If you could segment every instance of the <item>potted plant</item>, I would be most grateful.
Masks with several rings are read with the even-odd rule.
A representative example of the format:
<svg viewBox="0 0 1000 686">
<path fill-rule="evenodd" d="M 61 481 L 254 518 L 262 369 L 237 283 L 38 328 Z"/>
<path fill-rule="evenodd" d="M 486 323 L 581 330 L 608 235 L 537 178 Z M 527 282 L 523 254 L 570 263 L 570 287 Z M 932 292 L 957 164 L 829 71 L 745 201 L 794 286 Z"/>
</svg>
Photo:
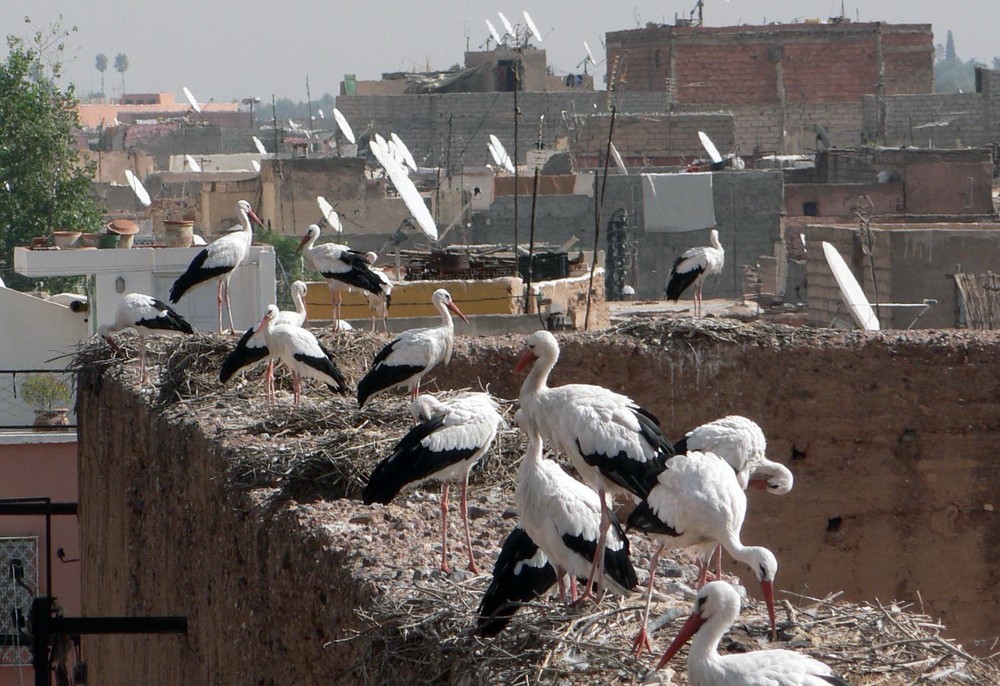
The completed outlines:
<svg viewBox="0 0 1000 686">
<path fill-rule="evenodd" d="M 21 389 L 22 396 L 25 402 L 34 406 L 35 410 L 34 426 L 55 426 L 68 425 L 69 408 L 65 406 L 70 399 L 70 385 L 48 372 L 33 374 L 22 384 Z"/>
</svg>

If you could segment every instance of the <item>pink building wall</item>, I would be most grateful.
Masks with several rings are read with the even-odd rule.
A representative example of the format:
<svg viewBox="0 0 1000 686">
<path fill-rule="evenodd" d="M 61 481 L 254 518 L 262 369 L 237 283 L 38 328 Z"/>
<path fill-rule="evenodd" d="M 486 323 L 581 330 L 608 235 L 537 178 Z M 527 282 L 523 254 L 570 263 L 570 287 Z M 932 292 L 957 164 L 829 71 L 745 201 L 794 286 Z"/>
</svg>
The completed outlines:
<svg viewBox="0 0 1000 686">
<path fill-rule="evenodd" d="M 75 434 L 29 432 L 0 432 L 0 471 L 4 476 L 0 486 L 0 498 L 50 497 L 53 502 L 78 502 L 77 442 Z M 80 562 L 63 563 L 55 556 L 59 547 L 64 550 L 66 561 L 79 559 L 79 537 L 77 516 L 52 516 L 52 593 L 67 616 L 79 616 L 81 612 Z M 45 518 L 41 516 L 0 516 L 0 538 L 15 537 L 37 537 L 38 580 L 39 593 L 45 593 L 46 568 L 45 551 Z M 32 667 L 0 666 L 0 686 L 19 686 L 33 682 Z M 8 560 L 0 560 L 0 573 L 8 573 Z"/>
</svg>

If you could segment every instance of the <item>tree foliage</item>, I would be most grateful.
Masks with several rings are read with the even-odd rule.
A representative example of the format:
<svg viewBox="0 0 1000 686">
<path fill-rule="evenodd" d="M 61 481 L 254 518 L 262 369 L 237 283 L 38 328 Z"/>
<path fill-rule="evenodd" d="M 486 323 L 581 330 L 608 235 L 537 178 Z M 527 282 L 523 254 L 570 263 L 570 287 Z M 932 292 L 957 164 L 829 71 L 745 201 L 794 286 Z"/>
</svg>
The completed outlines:
<svg viewBox="0 0 1000 686">
<path fill-rule="evenodd" d="M 115 69 L 121 74 L 122 84 L 122 95 L 125 95 L 125 73 L 129 67 L 129 61 L 127 55 L 123 53 L 118 53 L 115 58 L 114 65 Z"/>
<path fill-rule="evenodd" d="M 96 54 L 95 63 L 95 67 L 101 74 L 101 94 L 104 95 L 104 73 L 108 66 L 108 57 L 103 53 Z"/>
<path fill-rule="evenodd" d="M 8 37 L 9 56 L 0 65 L 0 265 L 4 280 L 9 287 L 26 290 L 35 287 L 35 282 L 12 272 L 14 246 L 30 244 L 33 236 L 50 236 L 53 229 L 96 231 L 101 227 L 102 210 L 92 193 L 93 165 L 81 165 L 75 145 L 74 133 L 78 126 L 76 102 L 72 85 L 62 92 L 53 80 L 59 75 L 59 62 L 46 60 L 47 38 L 38 34 L 30 43 L 13 36 Z M 57 286 L 50 279 L 47 286 Z"/>
<path fill-rule="evenodd" d="M 973 58 L 964 63 L 958 56 L 952 31 L 948 31 L 945 45 L 937 44 L 936 49 L 936 60 L 934 66 L 934 92 L 939 93 L 955 93 L 959 92 L 970 93 L 975 91 L 975 66 L 986 66 Z M 998 64 L 995 57 L 994 65 Z"/>
</svg>

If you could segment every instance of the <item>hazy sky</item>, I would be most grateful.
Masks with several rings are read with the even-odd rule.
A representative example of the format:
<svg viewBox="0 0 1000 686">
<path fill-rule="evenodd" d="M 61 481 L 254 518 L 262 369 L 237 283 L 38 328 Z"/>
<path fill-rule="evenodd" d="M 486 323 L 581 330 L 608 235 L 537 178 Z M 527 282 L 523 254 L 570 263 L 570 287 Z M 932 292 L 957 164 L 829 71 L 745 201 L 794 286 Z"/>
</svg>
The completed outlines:
<svg viewBox="0 0 1000 686">
<path fill-rule="evenodd" d="M 672 23 L 675 14 L 688 15 L 696 0 L 536 2 L 510 5 L 491 0 L 382 1 L 298 0 L 282 3 L 252 3 L 245 0 L 33 0 L 0 0 L 0 26 L 4 35 L 28 36 L 33 32 L 25 17 L 41 28 L 63 15 L 62 26 L 79 28 L 69 39 L 64 77 L 75 82 L 80 96 L 100 90 L 100 75 L 94 66 L 97 53 L 109 56 L 104 89 L 112 97 L 121 93 L 121 76 L 113 68 L 115 54 L 126 53 L 129 63 L 124 85 L 128 92 L 174 91 L 180 100 L 182 86 L 187 86 L 201 102 L 259 96 L 267 103 L 272 95 L 305 101 L 307 74 L 313 100 L 326 93 L 337 94 L 344 73 L 355 73 L 359 79 L 376 79 L 383 72 L 447 68 L 462 61 L 466 45 L 476 51 L 488 36 L 485 18 L 504 31 L 496 12 L 501 10 L 513 24 L 524 24 L 521 11 L 527 9 L 543 36 L 549 64 L 558 73 L 576 72 L 585 56 L 584 40 L 601 62 L 605 32 L 633 28 L 651 21 Z M 1000 0 L 960 0 L 954 3 L 937 0 L 845 0 L 845 13 L 853 20 L 932 24 L 935 43 L 943 43 L 948 30 L 953 31 L 959 58 L 986 60 L 1000 54 L 997 27 L 1000 22 Z M 704 24 L 714 26 L 825 18 L 840 14 L 841 0 L 704 0 Z M 602 85 L 605 65 L 590 68 Z"/>
</svg>

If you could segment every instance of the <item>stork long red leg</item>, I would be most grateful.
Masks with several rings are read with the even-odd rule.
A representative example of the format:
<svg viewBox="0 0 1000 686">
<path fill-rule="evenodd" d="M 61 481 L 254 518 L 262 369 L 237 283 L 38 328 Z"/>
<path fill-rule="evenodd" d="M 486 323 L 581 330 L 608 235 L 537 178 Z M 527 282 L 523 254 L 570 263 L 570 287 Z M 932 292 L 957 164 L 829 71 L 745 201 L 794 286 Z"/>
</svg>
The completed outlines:
<svg viewBox="0 0 1000 686">
<path fill-rule="evenodd" d="M 447 522 L 448 500 L 449 484 L 446 480 L 442 485 L 441 507 L 442 519 L 442 553 L 441 570 L 447 574 L 450 570 L 447 559 Z"/>
<path fill-rule="evenodd" d="M 649 578 L 647 588 L 644 611 L 640 630 L 633 642 L 633 652 L 636 657 L 640 657 L 644 650 L 652 651 L 647 630 L 647 626 L 655 577 L 655 571 L 658 563 L 658 559 L 664 548 L 664 544 L 660 544 L 652 554 L 650 559 L 649 570 Z"/>
<path fill-rule="evenodd" d="M 469 563 L 468 570 L 478 574 L 479 570 L 475 563 L 471 541 L 471 537 L 468 518 L 467 497 L 467 476 L 462 485 L 460 508 L 461 513 L 464 523 L 466 544 L 469 557 Z"/>
</svg>

